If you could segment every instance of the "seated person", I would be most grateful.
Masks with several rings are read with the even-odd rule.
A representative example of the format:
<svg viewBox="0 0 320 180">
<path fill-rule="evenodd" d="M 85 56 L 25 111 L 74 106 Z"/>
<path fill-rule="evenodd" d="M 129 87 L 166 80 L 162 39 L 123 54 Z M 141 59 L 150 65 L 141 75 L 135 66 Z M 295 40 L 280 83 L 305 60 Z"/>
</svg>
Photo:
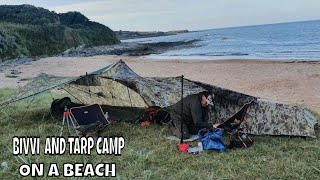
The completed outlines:
<svg viewBox="0 0 320 180">
<path fill-rule="evenodd" d="M 171 107 L 171 111 L 170 113 L 171 117 L 171 121 L 169 124 L 169 126 L 174 135 L 181 138 L 181 123 L 183 123 L 183 138 L 185 139 L 189 138 L 193 134 L 197 134 L 199 130 L 204 129 L 202 128 L 207 128 L 211 129 L 212 127 L 216 128 L 219 124 L 215 124 L 213 125 L 208 123 L 209 117 L 209 110 L 208 106 L 213 105 L 213 101 L 214 95 L 209 92 L 205 91 L 198 94 L 188 96 L 183 99 L 183 115 L 182 113 L 183 122 L 181 119 L 181 101 L 178 102 Z"/>
</svg>

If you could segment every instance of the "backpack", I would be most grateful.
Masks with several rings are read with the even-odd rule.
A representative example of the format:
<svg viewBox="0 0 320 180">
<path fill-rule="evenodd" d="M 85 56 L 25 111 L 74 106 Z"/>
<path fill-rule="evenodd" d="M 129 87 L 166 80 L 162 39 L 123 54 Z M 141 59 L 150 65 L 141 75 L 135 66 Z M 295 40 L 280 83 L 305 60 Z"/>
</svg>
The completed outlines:
<svg viewBox="0 0 320 180">
<path fill-rule="evenodd" d="M 140 116 L 135 119 L 135 123 L 143 125 L 147 125 L 147 126 L 153 123 L 156 123 L 161 125 L 163 123 L 168 123 L 170 120 L 170 114 L 166 111 L 161 108 L 162 107 L 156 106 L 152 106 L 144 110 L 144 113 L 140 115 Z"/>
<path fill-rule="evenodd" d="M 56 99 L 52 101 L 51 105 L 50 112 L 52 116 L 58 119 L 62 119 L 63 114 L 65 107 L 66 107 L 70 108 L 69 107 L 71 104 L 71 100 L 69 97 L 65 97 L 61 99 Z"/>
<path fill-rule="evenodd" d="M 52 101 L 50 109 L 50 113 L 52 116 L 53 117 L 57 119 L 62 119 L 65 107 L 69 108 L 75 107 L 82 106 L 82 104 L 80 104 L 72 102 L 70 98 L 68 97 L 64 97 L 60 99 L 56 99 Z"/>
</svg>

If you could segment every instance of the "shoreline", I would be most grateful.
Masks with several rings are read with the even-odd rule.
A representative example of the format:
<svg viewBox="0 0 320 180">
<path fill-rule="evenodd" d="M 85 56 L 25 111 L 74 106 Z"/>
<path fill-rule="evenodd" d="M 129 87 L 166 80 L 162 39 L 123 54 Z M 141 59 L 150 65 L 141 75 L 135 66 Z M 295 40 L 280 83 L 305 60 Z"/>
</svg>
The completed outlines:
<svg viewBox="0 0 320 180">
<path fill-rule="evenodd" d="M 287 59 L 283 60 L 279 59 L 280 60 L 274 59 L 257 59 L 259 58 L 252 59 L 248 59 L 242 58 L 244 59 L 239 58 L 221 59 L 210 59 L 206 60 L 202 59 L 179 59 L 181 58 L 174 59 L 176 58 L 168 59 L 151 58 L 144 56 L 140 57 L 143 59 L 147 59 L 148 61 L 163 62 L 179 62 L 183 63 L 184 62 L 195 62 L 204 63 L 208 62 L 213 63 L 280 63 L 278 64 L 287 63 L 299 63 L 316 64 L 320 64 L 320 59 L 318 60 L 285 60 Z"/>
<path fill-rule="evenodd" d="M 198 58 L 191 56 L 192 57 L 186 56 L 159 56 L 156 54 L 150 54 L 152 55 L 147 55 L 146 59 L 147 58 L 152 60 L 153 59 L 160 61 L 169 61 L 173 60 L 190 61 L 198 61 L 196 62 L 205 61 L 252 61 L 261 61 L 270 62 L 268 61 L 275 62 L 293 63 L 298 62 L 296 63 L 302 62 L 302 63 L 306 62 L 315 63 L 320 63 L 320 58 L 318 59 L 306 59 L 308 58 L 303 59 L 275 58 L 261 58 L 248 55 L 249 56 L 237 57 L 238 56 L 232 57 L 229 56 L 225 58 L 217 58 L 221 56 L 206 56 Z"/>
<path fill-rule="evenodd" d="M 189 79 L 206 83 L 243 93 L 278 102 L 293 104 L 303 105 L 310 108 L 320 114 L 320 61 L 315 63 L 305 62 L 294 62 L 270 61 L 234 59 L 232 60 L 204 60 L 165 60 L 167 61 L 151 59 L 145 57 L 141 57 L 106 55 L 99 56 L 85 57 L 54 57 L 44 58 L 34 61 L 28 61 L 24 64 L 15 64 L 0 72 L 0 88 L 11 87 L 18 87 L 24 85 L 32 78 L 41 73 L 45 73 L 60 76 L 79 76 L 88 72 L 92 72 L 122 59 L 136 72 L 141 76 L 146 77 L 166 77 L 179 76 L 182 74 Z M 8 77 L 12 72 L 16 72 L 15 77 Z"/>
</svg>

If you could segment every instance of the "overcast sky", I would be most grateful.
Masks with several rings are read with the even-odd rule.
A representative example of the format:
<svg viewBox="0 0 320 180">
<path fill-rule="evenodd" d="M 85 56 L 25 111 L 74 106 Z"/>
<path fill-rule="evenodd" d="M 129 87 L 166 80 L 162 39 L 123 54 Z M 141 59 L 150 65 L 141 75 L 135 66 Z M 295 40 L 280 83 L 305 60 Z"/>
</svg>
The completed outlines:
<svg viewBox="0 0 320 180">
<path fill-rule="evenodd" d="M 90 0 L 52 0 L 48 1 L 40 0 L 0 0 L 0 4 L 30 4 L 58 12 L 78 11 L 87 16 L 90 20 L 99 22 L 108 26 L 114 30 L 154 30 L 161 31 L 187 29 L 190 30 L 198 30 L 247 25 L 276 23 L 320 19 L 320 0 Z"/>
</svg>

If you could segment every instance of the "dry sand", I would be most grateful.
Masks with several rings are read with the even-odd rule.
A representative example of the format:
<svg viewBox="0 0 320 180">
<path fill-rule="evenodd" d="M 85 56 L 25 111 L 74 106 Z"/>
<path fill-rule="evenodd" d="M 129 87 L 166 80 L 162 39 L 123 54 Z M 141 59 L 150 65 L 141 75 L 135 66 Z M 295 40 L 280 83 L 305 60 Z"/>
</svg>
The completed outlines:
<svg viewBox="0 0 320 180">
<path fill-rule="evenodd" d="M 44 58 L 27 65 L 20 65 L 10 68 L 23 72 L 16 78 L 9 78 L 5 76 L 9 74 L 9 69 L 0 73 L 0 88 L 9 87 L 16 87 L 27 83 L 19 80 L 34 77 L 40 73 L 46 73 L 55 75 L 70 76 L 82 75 L 100 68 L 115 62 L 121 58 L 135 71 L 142 76 L 158 76 L 163 77 L 178 76 L 182 74 L 187 78 L 234 90 L 240 92 L 279 102 L 304 105 L 320 113 L 320 62 L 312 63 L 292 63 L 265 61 L 252 61 L 236 60 L 214 61 L 204 61 L 190 60 L 186 61 L 172 60 L 156 60 L 144 58 L 137 58 L 122 56 L 96 56 L 92 57 L 56 57 Z"/>
</svg>

